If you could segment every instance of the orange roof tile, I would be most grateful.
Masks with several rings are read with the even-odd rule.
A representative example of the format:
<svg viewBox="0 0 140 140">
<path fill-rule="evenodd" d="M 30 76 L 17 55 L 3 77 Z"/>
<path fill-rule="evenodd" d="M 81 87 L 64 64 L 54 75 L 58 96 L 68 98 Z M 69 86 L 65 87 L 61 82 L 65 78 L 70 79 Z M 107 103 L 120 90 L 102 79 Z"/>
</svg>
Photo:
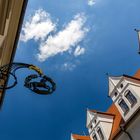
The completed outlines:
<svg viewBox="0 0 140 140">
<path fill-rule="evenodd" d="M 76 140 L 91 140 L 89 136 L 83 136 L 75 134 L 72 134 L 73 138 Z"/>
<path fill-rule="evenodd" d="M 133 77 L 140 79 L 140 69 L 137 69 L 139 70 L 135 73 Z"/>
<path fill-rule="evenodd" d="M 112 140 L 112 139 L 118 132 L 120 128 L 119 125 L 120 127 L 120 123 L 121 125 L 124 121 L 120 113 L 115 105 L 116 104 L 112 104 L 107 111 L 107 113 L 109 113 L 115 115 L 114 119 L 111 133 L 110 138 L 110 140 Z"/>
</svg>

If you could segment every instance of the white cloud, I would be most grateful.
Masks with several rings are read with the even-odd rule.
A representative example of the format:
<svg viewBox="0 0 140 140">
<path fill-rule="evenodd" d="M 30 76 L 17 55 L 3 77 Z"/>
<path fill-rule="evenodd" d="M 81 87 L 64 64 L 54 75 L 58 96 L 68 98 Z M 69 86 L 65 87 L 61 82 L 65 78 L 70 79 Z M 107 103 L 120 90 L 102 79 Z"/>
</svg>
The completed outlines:
<svg viewBox="0 0 140 140">
<path fill-rule="evenodd" d="M 39 48 L 38 60 L 40 61 L 44 61 L 50 57 L 54 56 L 61 53 L 68 51 L 73 47 L 75 47 L 80 42 L 84 39 L 85 36 L 88 31 L 88 29 L 84 27 L 85 21 L 86 21 L 86 17 L 82 14 L 79 14 L 73 17 L 75 18 L 69 22 L 64 28 L 55 35 L 54 36 L 50 35 L 45 42 L 42 42 Z"/>
<path fill-rule="evenodd" d="M 96 1 L 95 3 L 95 0 L 88 0 L 88 5 L 91 6 L 95 5 Z"/>
<path fill-rule="evenodd" d="M 27 42 L 27 41 L 32 39 L 37 40 L 41 39 L 42 40 L 46 38 L 49 33 L 55 30 L 56 24 L 52 22 L 50 15 L 50 14 L 45 11 L 41 9 L 39 9 L 39 11 L 38 9 L 32 17 L 30 17 L 30 20 L 26 21 L 24 25 L 23 24 L 22 32 L 20 37 L 20 41 L 21 40 L 25 42 Z"/>
<path fill-rule="evenodd" d="M 74 56 L 76 57 L 85 53 L 85 48 L 82 48 L 79 46 L 78 45 L 74 52 Z"/>
<path fill-rule="evenodd" d="M 66 62 L 66 63 L 63 64 L 61 69 L 64 71 L 68 70 L 71 71 L 77 66 L 75 64 Z"/>
</svg>

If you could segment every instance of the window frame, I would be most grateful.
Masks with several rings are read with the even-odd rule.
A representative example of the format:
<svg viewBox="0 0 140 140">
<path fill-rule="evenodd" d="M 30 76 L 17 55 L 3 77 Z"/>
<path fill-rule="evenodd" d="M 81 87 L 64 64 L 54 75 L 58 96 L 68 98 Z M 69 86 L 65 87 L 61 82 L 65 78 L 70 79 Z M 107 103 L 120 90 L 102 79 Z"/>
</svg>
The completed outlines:
<svg viewBox="0 0 140 140">
<path fill-rule="evenodd" d="M 93 127 L 92 123 L 91 122 L 90 128 L 92 131 Z"/>
<path fill-rule="evenodd" d="M 130 109 L 129 108 L 128 104 L 126 102 L 124 99 L 121 98 L 118 102 L 118 104 L 122 111 L 124 116 L 129 112 Z M 122 102 L 123 102 L 123 103 Z M 122 104 L 121 103 L 122 103 Z"/>
<path fill-rule="evenodd" d="M 122 82 L 120 85 L 121 90 L 122 88 L 123 90 L 124 85 Z"/>
<path fill-rule="evenodd" d="M 92 137 L 93 140 L 98 140 L 98 138 L 96 134 L 93 134 Z"/>
<path fill-rule="evenodd" d="M 98 127 L 97 131 L 98 137 L 99 135 L 100 140 L 105 140 L 105 137 L 103 132 L 101 128 L 102 127 Z M 99 132 L 100 132 L 100 133 L 99 134 Z"/>
<path fill-rule="evenodd" d="M 135 95 L 134 97 L 134 94 L 129 90 L 127 90 L 124 94 L 125 97 L 131 106 L 132 107 L 137 103 L 137 99 Z M 129 96 L 126 95 L 130 94 L 129 95 Z"/>
<path fill-rule="evenodd" d="M 118 92 L 116 90 L 114 93 L 115 98 L 116 97 L 118 96 Z"/>
</svg>

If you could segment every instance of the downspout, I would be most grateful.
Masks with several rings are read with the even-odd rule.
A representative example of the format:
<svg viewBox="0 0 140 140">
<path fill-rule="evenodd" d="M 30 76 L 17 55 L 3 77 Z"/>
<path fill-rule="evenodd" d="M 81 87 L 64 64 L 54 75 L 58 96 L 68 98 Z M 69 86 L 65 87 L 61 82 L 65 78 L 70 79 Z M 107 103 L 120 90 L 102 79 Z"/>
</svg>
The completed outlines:
<svg viewBox="0 0 140 140">
<path fill-rule="evenodd" d="M 134 140 L 133 139 L 130 133 L 126 131 L 126 128 L 125 130 L 124 125 L 120 125 L 121 132 L 122 130 L 126 135 L 127 133 L 127 137 L 128 136 L 130 140 Z"/>
</svg>

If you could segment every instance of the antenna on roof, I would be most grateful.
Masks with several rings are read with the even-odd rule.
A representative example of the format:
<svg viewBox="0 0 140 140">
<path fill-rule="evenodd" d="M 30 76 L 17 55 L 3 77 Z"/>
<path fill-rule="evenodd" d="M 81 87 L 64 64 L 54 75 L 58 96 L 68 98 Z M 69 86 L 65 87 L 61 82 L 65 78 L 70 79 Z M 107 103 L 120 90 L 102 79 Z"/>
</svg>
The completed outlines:
<svg viewBox="0 0 140 140">
<path fill-rule="evenodd" d="M 139 47 L 138 50 L 138 54 L 140 54 L 140 30 L 136 29 L 133 30 L 137 32 Z"/>
</svg>

